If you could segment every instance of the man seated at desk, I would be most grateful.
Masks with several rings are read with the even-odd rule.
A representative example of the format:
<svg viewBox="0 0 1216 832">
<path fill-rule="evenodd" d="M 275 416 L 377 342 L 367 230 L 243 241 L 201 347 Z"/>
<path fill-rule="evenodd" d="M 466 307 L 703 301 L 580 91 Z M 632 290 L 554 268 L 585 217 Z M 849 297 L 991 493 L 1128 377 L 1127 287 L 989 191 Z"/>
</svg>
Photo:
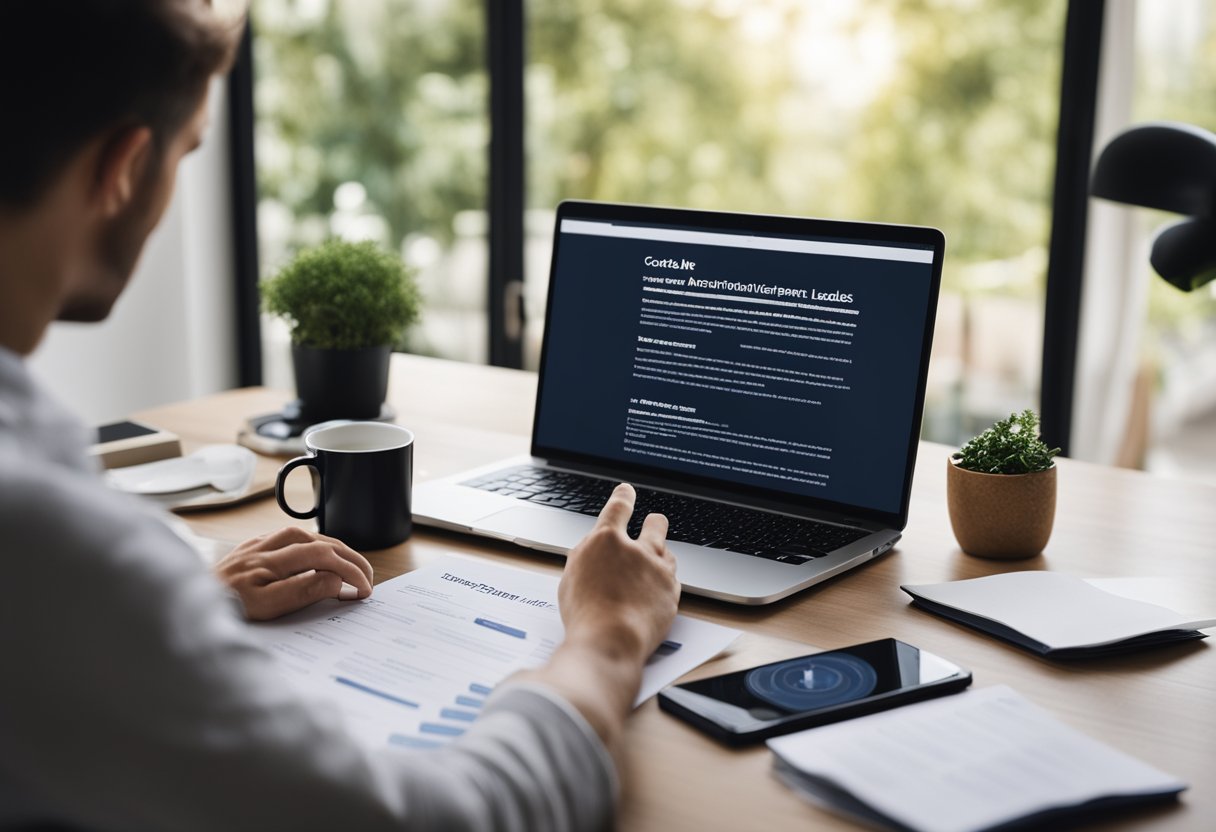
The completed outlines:
<svg viewBox="0 0 1216 832">
<path fill-rule="evenodd" d="M 84 456 L 92 437 L 33 384 L 24 363 L 54 320 L 99 321 L 108 315 L 170 197 L 179 160 L 203 140 L 208 82 L 230 64 L 242 21 L 220 15 L 206 0 L 11 0 L 0 6 L 0 108 L 6 124 L 0 135 L 0 531 L 8 577 L 0 614 L 5 670 L 0 686 L 0 825 L 102 829 L 575 829 L 610 825 L 615 795 L 612 749 L 639 687 L 641 669 L 674 618 L 679 590 L 663 517 L 651 514 L 636 542 L 625 535 L 634 493 L 619 486 L 595 530 L 571 553 L 558 596 L 568 637 L 547 666 L 502 684 L 465 738 L 439 751 L 371 753 L 360 748 L 326 716 L 295 696 L 241 620 L 282 615 L 340 592 L 344 580 L 363 598 L 373 590 L 369 562 L 338 541 L 294 528 L 274 532 L 241 545 L 217 567 L 218 582 L 151 509 L 106 488 Z"/>
</svg>

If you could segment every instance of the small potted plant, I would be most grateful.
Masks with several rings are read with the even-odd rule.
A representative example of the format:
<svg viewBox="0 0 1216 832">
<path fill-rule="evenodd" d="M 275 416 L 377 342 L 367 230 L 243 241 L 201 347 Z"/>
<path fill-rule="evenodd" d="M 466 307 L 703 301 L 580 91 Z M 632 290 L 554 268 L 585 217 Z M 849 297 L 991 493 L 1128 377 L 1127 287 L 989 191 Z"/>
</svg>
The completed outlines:
<svg viewBox="0 0 1216 832">
<path fill-rule="evenodd" d="M 299 398 L 300 418 L 313 423 L 339 418 L 378 419 L 387 391 L 389 360 L 394 345 L 400 341 L 406 328 L 419 317 L 420 296 L 412 273 L 399 257 L 378 247 L 373 243 L 332 240 L 302 252 L 276 275 L 260 285 L 266 311 L 286 320 L 290 328 L 294 374 Z"/>
<path fill-rule="evenodd" d="M 1041 552 L 1050 537 L 1054 520 L 1056 497 L 1056 467 L 1053 459 L 1060 449 L 1048 447 L 1038 434 L 1038 418 L 1031 410 L 999 421 L 967 443 L 948 460 L 947 495 L 949 514 L 956 538 L 964 552 L 980 557 L 1009 559 L 1033 557 Z"/>
</svg>

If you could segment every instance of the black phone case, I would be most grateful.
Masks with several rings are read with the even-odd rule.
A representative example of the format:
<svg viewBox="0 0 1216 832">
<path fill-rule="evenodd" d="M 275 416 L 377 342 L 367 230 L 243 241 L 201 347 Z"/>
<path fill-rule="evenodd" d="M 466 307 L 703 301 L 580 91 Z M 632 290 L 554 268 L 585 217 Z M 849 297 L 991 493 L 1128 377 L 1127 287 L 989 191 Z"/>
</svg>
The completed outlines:
<svg viewBox="0 0 1216 832">
<path fill-rule="evenodd" d="M 748 732 L 735 732 L 666 696 L 666 691 L 659 691 L 658 700 L 660 709 L 682 719 L 726 745 L 740 747 L 757 743 L 771 737 L 841 721 L 961 691 L 972 683 L 971 673 L 964 670 L 963 674 L 936 682 L 891 692 L 857 701 L 810 712 Z"/>
</svg>

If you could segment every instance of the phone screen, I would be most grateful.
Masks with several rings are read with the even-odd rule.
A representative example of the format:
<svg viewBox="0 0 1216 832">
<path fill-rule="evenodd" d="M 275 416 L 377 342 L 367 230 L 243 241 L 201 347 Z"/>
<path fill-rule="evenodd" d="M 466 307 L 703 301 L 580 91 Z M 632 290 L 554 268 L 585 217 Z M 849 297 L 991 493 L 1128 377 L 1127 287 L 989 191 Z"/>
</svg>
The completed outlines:
<svg viewBox="0 0 1216 832">
<path fill-rule="evenodd" d="M 156 429 L 130 421 L 123 421 L 100 426 L 97 430 L 99 443 L 104 443 L 132 438 L 157 433 Z"/>
<path fill-rule="evenodd" d="M 957 665 L 893 638 L 797 658 L 677 686 L 664 693 L 675 703 L 737 735 L 754 732 L 816 712 L 851 711 L 847 706 L 876 698 L 899 700 L 899 693 L 955 678 L 969 680 L 969 674 Z"/>
</svg>

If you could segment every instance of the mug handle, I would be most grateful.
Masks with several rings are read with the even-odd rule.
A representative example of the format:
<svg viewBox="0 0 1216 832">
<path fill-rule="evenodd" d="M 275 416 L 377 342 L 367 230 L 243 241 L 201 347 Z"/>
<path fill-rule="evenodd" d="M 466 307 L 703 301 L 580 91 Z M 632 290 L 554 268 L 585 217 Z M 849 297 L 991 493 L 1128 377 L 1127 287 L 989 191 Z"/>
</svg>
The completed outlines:
<svg viewBox="0 0 1216 832">
<path fill-rule="evenodd" d="M 277 474 L 275 485 L 275 498 L 281 509 L 290 516 L 299 519 L 309 519 L 317 517 L 319 510 L 318 503 L 305 512 L 299 512 L 290 507 L 286 500 L 284 489 L 286 477 L 293 470 L 302 465 L 314 467 L 318 476 L 322 473 L 316 456 L 302 456 L 291 460 L 284 465 Z"/>
</svg>

